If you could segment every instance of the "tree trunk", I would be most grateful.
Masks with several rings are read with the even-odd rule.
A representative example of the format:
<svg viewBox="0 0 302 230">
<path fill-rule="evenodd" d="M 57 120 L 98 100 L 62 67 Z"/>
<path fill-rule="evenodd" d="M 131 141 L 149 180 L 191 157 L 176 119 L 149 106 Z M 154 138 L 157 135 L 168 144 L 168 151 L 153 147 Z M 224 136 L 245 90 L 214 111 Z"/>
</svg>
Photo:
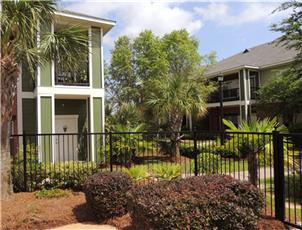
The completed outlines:
<svg viewBox="0 0 302 230">
<path fill-rule="evenodd" d="M 178 145 L 180 134 L 183 117 L 181 113 L 175 112 L 176 113 L 171 113 L 171 115 L 169 115 L 169 129 L 168 127 L 170 137 L 171 145 L 171 156 L 172 160 L 176 160 L 176 156 L 179 155 L 179 145 Z"/>
<path fill-rule="evenodd" d="M 256 153 L 252 151 L 251 150 L 248 154 L 248 170 L 249 182 L 254 185 L 257 186 L 258 171 L 257 168 L 257 160 Z"/>
<path fill-rule="evenodd" d="M 11 176 L 11 164 L 9 146 L 9 126 L 12 115 L 12 110 L 14 97 L 16 93 L 17 83 L 19 72 L 18 65 L 15 63 L 13 58 L 6 56 L 1 59 L 1 190 L 2 198 L 6 198 L 12 193 Z"/>
</svg>

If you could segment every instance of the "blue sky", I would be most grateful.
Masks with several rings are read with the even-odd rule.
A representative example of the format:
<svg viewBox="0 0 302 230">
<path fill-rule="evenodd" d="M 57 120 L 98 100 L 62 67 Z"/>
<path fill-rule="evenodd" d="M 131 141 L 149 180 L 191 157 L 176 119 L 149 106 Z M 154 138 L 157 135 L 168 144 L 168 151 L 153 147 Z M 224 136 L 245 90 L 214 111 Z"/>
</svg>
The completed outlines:
<svg viewBox="0 0 302 230">
<path fill-rule="evenodd" d="M 281 35 L 269 30 L 272 23 L 280 22 L 290 12 L 284 12 L 272 14 L 273 10 L 280 5 L 281 1 L 252 2 L 224 1 L 212 1 L 208 2 L 200 1 L 131 1 L 100 1 L 84 0 L 82 1 L 67 1 L 62 3 L 60 7 L 70 10 L 99 17 L 115 20 L 118 24 L 104 37 L 104 48 L 106 61 L 110 60 L 110 50 L 113 48 L 114 42 L 120 35 L 127 35 L 133 38 L 145 29 L 152 29 L 156 35 L 161 36 L 173 30 L 185 28 L 200 41 L 200 50 L 201 55 L 208 53 L 213 50 L 217 52 L 218 60 L 222 59 L 242 51 L 246 48 L 252 47 L 262 43 L 268 42 Z"/>
</svg>

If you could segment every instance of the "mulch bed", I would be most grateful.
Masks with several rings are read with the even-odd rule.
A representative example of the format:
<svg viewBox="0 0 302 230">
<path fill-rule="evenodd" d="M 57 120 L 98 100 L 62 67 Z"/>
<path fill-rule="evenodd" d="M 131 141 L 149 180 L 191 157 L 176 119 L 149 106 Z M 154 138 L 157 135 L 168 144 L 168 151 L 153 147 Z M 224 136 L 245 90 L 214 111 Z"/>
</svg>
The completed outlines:
<svg viewBox="0 0 302 230">
<path fill-rule="evenodd" d="M 44 229 L 80 222 L 95 222 L 93 214 L 85 202 L 85 195 L 81 192 L 76 193 L 72 192 L 68 197 L 49 199 L 37 199 L 34 193 L 18 193 L 13 195 L 7 200 L 1 202 L 1 211 L 2 219 L 1 224 L 1 229 L 6 230 L 18 229 L 22 230 L 33 229 Z M 129 214 L 120 217 L 104 221 L 103 224 L 110 224 L 115 226 L 119 229 L 126 230 L 132 230 L 137 229 L 133 223 Z M 259 221 L 258 226 L 259 230 L 279 230 L 287 229 L 282 223 L 271 218 L 266 217 Z"/>
</svg>

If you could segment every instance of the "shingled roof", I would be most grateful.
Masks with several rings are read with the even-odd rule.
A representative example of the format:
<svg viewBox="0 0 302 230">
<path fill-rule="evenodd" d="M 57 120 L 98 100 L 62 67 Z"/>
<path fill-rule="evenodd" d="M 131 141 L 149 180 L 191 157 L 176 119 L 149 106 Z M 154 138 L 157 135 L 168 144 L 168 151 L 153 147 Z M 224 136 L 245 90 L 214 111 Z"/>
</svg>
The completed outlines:
<svg viewBox="0 0 302 230">
<path fill-rule="evenodd" d="M 265 67 L 277 65 L 293 61 L 293 60 L 297 54 L 297 50 L 289 50 L 279 44 L 278 46 L 276 41 L 275 41 L 259 45 L 252 48 L 246 49 L 239 53 L 228 58 L 224 59 L 213 66 L 206 72 L 206 76 L 211 76 L 220 74 L 228 71 L 242 68 L 248 66 L 259 68 L 265 68 Z"/>
</svg>

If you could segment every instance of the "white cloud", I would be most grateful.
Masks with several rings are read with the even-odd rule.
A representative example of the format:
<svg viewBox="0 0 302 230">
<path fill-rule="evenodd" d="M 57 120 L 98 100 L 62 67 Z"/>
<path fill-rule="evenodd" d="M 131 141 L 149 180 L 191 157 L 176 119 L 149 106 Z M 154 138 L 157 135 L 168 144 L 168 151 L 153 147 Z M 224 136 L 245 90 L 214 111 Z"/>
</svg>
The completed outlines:
<svg viewBox="0 0 302 230">
<path fill-rule="evenodd" d="M 203 21 L 213 21 L 217 22 L 220 26 L 233 26 L 245 24 L 254 22 L 271 23 L 273 19 L 284 16 L 286 12 L 271 14 L 277 8 L 279 4 L 273 3 L 245 3 L 242 8 L 242 10 L 238 13 L 231 13 L 231 9 L 227 3 L 212 3 L 205 7 L 195 7 L 194 10 L 201 17 Z"/>
<path fill-rule="evenodd" d="M 86 1 L 82 2 L 75 2 L 67 5 L 66 9 L 95 16 L 109 18 L 117 21 L 116 31 L 109 32 L 112 37 L 105 36 L 104 41 L 108 44 L 112 43 L 117 36 L 124 35 L 135 36 L 142 31 L 146 29 L 152 30 L 155 34 L 160 35 L 170 32 L 173 30 L 185 28 L 191 34 L 195 34 L 203 25 L 200 19 L 195 17 L 195 13 L 192 11 L 184 9 L 178 3 L 162 2 L 164 3 L 158 2 L 153 3 L 149 1 L 132 3 L 118 2 L 96 2 Z"/>
<path fill-rule="evenodd" d="M 186 28 L 189 33 L 193 34 L 197 31 L 202 27 L 202 23 L 199 19 L 195 19 L 193 12 L 187 11 L 177 6 L 171 6 L 171 4 L 165 3 L 139 3 L 141 4 L 136 4 L 129 8 L 125 14 L 120 16 L 127 22 L 127 26 L 121 31 L 126 34 L 133 35 L 133 36 L 145 29 L 149 29 L 154 31 L 157 35 L 162 35 L 173 30 L 178 29 Z"/>
</svg>

